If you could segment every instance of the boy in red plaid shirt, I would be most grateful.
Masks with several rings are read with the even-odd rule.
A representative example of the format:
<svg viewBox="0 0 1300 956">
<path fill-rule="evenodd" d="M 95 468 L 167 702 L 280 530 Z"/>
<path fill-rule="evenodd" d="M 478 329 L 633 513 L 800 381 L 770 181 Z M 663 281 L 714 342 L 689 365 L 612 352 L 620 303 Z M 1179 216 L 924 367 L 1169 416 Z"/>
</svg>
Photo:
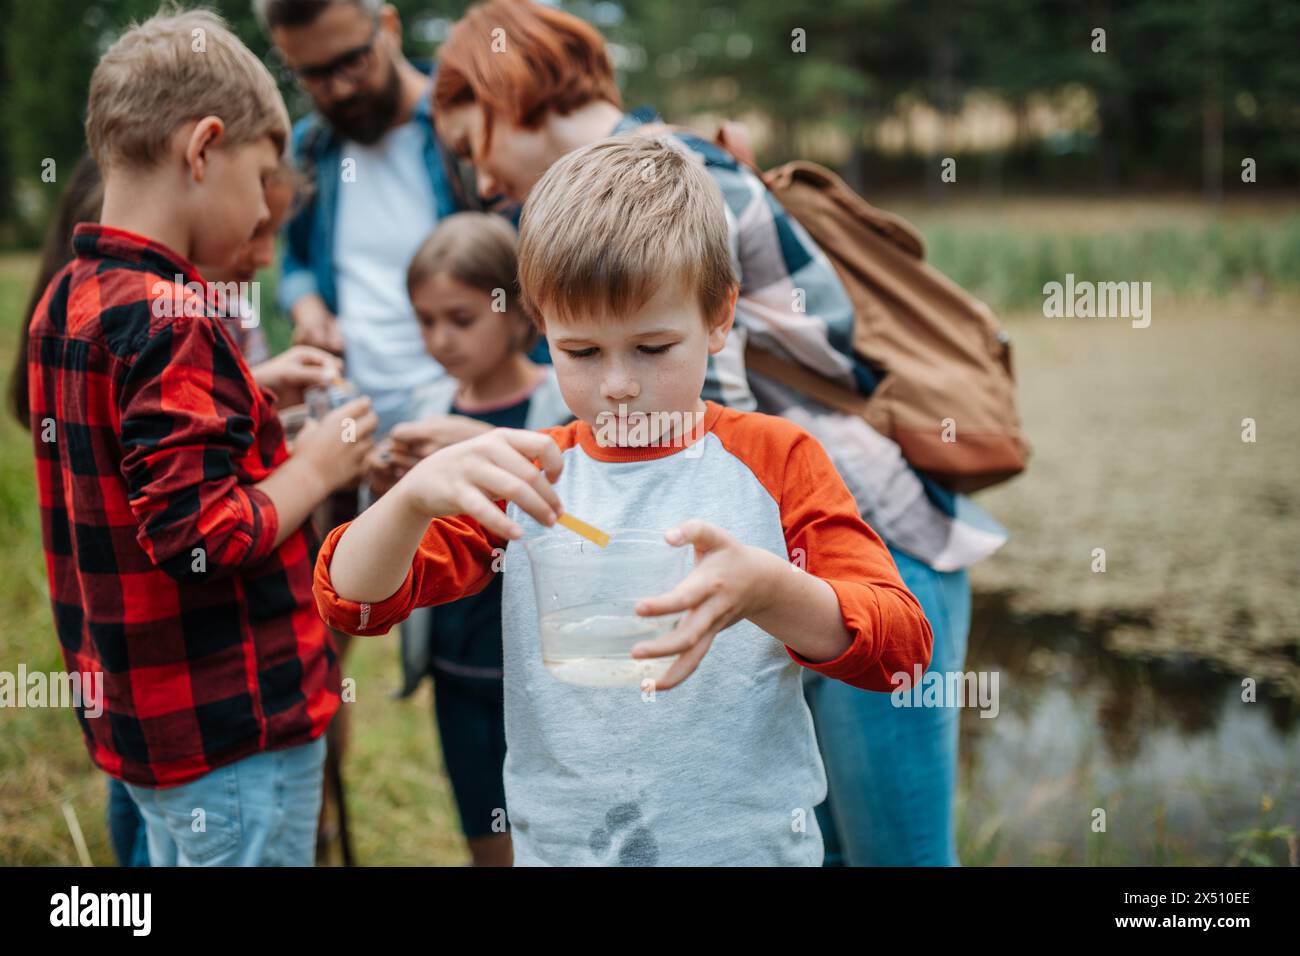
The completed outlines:
<svg viewBox="0 0 1300 956">
<path fill-rule="evenodd" d="M 376 420 L 365 398 L 349 403 L 303 433 L 289 457 L 270 389 L 259 388 L 222 323 L 194 262 L 227 263 L 268 216 L 264 186 L 276 172 L 290 130 L 284 104 L 266 68 L 211 13 L 196 11 L 153 18 L 127 32 L 105 53 L 92 77 L 86 124 L 89 145 L 105 179 L 101 225 L 78 225 L 73 239 L 76 258 L 53 278 L 31 322 L 28 351 L 29 391 L 45 552 L 55 621 L 68 672 L 103 672 L 103 716 L 77 712 L 95 764 L 125 783 L 145 818 L 152 864 L 311 864 L 313 855 L 326 727 L 339 705 L 340 678 L 334 649 L 311 599 L 311 559 L 317 543 L 305 522 L 314 506 L 358 476 Z"/>
</svg>

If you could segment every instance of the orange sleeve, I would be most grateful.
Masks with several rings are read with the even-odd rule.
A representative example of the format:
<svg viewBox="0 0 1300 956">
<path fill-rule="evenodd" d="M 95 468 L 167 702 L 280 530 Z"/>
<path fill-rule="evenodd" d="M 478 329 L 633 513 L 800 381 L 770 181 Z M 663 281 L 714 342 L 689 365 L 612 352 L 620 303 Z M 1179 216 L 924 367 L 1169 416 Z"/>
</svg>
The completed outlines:
<svg viewBox="0 0 1300 956">
<path fill-rule="evenodd" d="M 339 540 L 349 526 L 345 524 L 332 530 L 324 540 L 315 565 L 313 588 L 320 616 L 329 626 L 346 633 L 361 635 L 383 634 L 406 618 L 414 608 L 441 604 L 478 593 L 503 566 L 498 557 L 504 554 L 506 539 L 486 530 L 478 521 L 465 514 L 434 519 L 424 533 L 405 580 L 395 593 L 378 603 L 360 603 L 341 598 L 334 589 L 330 577 L 330 565 Z M 551 437 L 563 452 L 576 443 L 577 421 L 565 425 L 543 428 L 538 431 Z M 505 511 L 508 503 L 499 499 L 495 505 Z"/>
<path fill-rule="evenodd" d="M 384 634 L 418 607 L 441 604 L 477 593 L 485 587 L 501 565 L 497 558 L 507 541 L 482 527 L 478 521 L 465 514 L 434 519 L 423 536 L 405 580 L 392 595 L 378 603 L 359 603 L 340 597 L 334 589 L 330 577 L 330 564 L 339 540 L 351 522 L 335 528 L 327 535 L 317 558 L 313 588 L 319 612 L 326 625 L 346 633 L 364 635 Z M 506 503 L 498 500 L 497 506 L 505 510 Z"/>
<path fill-rule="evenodd" d="M 737 451 L 779 504 L 789 561 L 827 582 L 835 592 L 852 643 L 842 655 L 828 662 L 811 662 L 787 647 L 788 654 L 800 665 L 864 690 L 889 691 L 896 686 L 891 677 L 899 671 L 911 676 L 915 665 L 929 666 L 933 642 L 932 630 L 917 599 L 904 584 L 883 540 L 861 519 L 854 499 L 819 441 L 797 425 L 773 416 L 760 415 L 763 425 L 753 431 L 733 426 Z"/>
</svg>

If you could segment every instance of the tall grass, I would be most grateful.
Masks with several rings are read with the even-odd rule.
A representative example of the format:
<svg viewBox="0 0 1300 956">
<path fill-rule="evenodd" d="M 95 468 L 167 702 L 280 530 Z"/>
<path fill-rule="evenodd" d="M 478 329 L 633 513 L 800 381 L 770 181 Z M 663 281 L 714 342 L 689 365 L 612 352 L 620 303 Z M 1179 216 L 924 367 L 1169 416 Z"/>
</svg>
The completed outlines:
<svg viewBox="0 0 1300 956">
<path fill-rule="evenodd" d="M 952 279 L 1001 311 L 1036 308 L 1044 301 L 1044 284 L 1063 281 L 1068 272 L 1078 281 L 1150 281 L 1155 297 L 1217 298 L 1245 288 L 1255 292 L 1268 288 L 1300 288 L 1300 215 L 1277 222 L 1210 223 L 1191 228 L 1154 223 L 1144 228 L 1070 235 L 1068 221 L 1053 231 L 1015 229 L 993 219 L 983 226 L 938 224 L 924 228 L 930 262 Z"/>
<path fill-rule="evenodd" d="M 957 198 L 926 201 L 905 195 L 868 197 L 911 221 L 925 238 L 930 262 L 1001 312 L 1038 312 L 1043 300 L 1043 286 L 1073 273 L 1077 281 L 1150 281 L 1153 295 L 1162 299 L 1215 300 L 1244 291 L 1255 297 L 1300 285 L 1300 203 L 1291 194 L 1260 194 L 1250 199 L 1236 199 L 1217 208 L 1187 196 L 1066 198 L 1049 197 Z"/>
</svg>

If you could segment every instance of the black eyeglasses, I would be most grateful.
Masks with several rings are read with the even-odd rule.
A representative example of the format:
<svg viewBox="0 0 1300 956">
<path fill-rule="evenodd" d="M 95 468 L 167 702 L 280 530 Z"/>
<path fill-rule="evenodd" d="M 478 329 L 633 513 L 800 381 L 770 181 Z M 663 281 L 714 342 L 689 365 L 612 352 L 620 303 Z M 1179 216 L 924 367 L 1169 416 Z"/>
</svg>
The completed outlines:
<svg viewBox="0 0 1300 956">
<path fill-rule="evenodd" d="M 309 88 L 324 88 L 334 77 L 341 77 L 353 81 L 357 80 L 370 64 L 375 44 L 381 27 L 376 23 L 367 42 L 340 54 L 324 64 L 295 68 L 290 71 L 303 86 Z"/>
</svg>

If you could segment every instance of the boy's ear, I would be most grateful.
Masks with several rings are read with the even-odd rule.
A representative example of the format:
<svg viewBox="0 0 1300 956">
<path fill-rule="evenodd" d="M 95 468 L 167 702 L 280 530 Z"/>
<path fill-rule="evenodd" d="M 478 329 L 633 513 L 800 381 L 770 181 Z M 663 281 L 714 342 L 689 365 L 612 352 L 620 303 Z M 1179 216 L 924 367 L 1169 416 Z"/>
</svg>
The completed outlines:
<svg viewBox="0 0 1300 956">
<path fill-rule="evenodd" d="M 210 115 L 198 120 L 185 143 L 185 161 L 195 181 L 202 182 L 206 174 L 210 157 L 210 152 L 219 145 L 224 134 L 224 122 L 217 116 Z"/>
<path fill-rule="evenodd" d="M 711 354 L 715 354 L 723 348 L 734 322 L 736 302 L 738 298 L 739 286 L 733 286 L 723 311 L 711 326 L 708 337 L 708 349 Z"/>
</svg>

